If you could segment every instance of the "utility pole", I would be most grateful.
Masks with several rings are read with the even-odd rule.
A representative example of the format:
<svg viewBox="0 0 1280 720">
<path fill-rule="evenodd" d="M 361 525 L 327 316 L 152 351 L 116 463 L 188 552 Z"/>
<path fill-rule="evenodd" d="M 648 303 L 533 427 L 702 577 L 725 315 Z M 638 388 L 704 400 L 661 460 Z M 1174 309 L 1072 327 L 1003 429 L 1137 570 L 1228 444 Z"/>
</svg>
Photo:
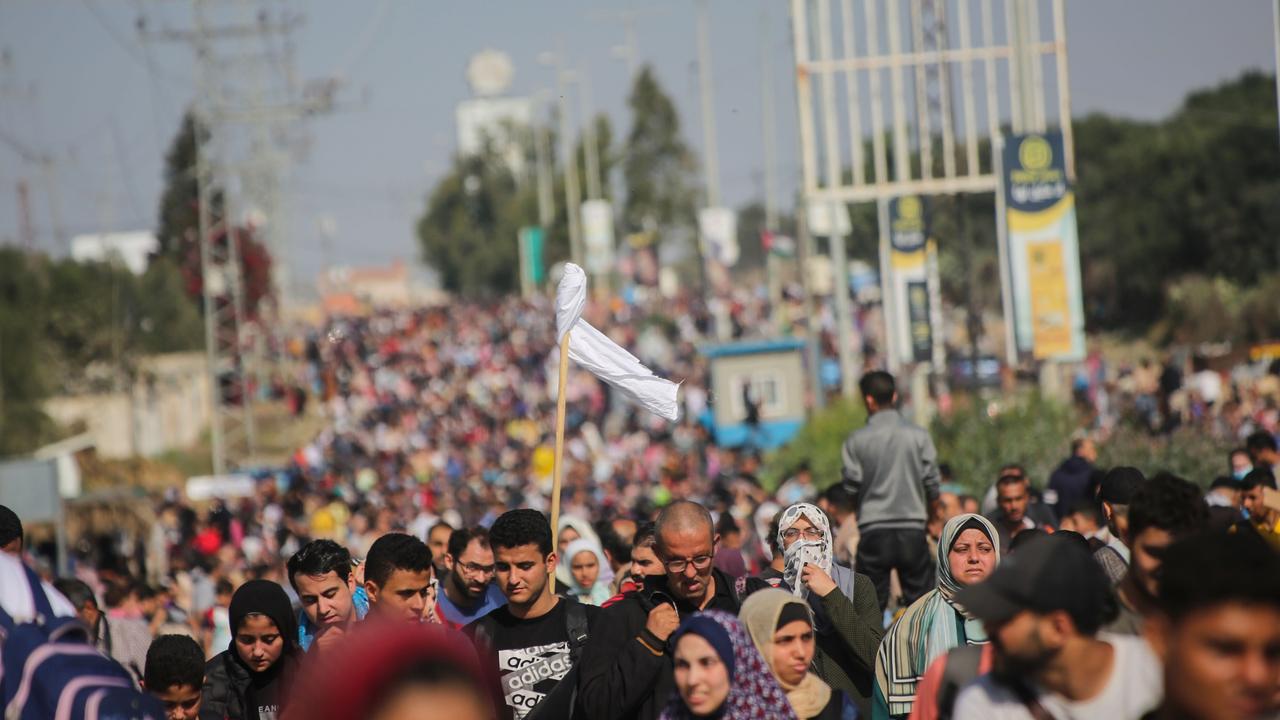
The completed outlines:
<svg viewBox="0 0 1280 720">
<path fill-rule="evenodd" d="M 544 52 L 539 55 L 538 61 L 553 68 L 555 73 L 558 102 L 559 141 L 564 164 L 565 182 L 566 212 L 569 235 L 570 258 L 573 263 L 583 266 L 585 256 L 580 223 L 581 201 L 577 163 L 572 140 L 570 116 L 569 88 L 575 76 L 567 66 L 564 50 L 564 43 L 562 39 L 556 52 Z"/>
<path fill-rule="evenodd" d="M 16 185 L 19 213 L 19 238 L 23 248 L 30 253 L 34 248 L 34 229 L 32 224 L 28 183 L 21 178 Z"/>
<path fill-rule="evenodd" d="M 1273 13 L 1274 33 L 1275 55 L 1275 63 L 1277 102 L 1278 121 L 1280 121 L 1280 0 L 1273 0 Z"/>
<path fill-rule="evenodd" d="M 819 340 L 820 324 L 816 318 L 810 284 L 808 261 L 814 255 L 812 238 L 809 231 L 807 213 L 803 209 L 796 213 L 797 231 L 797 258 L 802 291 L 802 308 L 806 325 L 806 370 L 809 377 L 814 410 L 822 410 L 825 406 L 826 397 L 821 376 L 821 346 Z M 804 204 L 802 196 L 798 205 L 803 208 Z"/>
<path fill-rule="evenodd" d="M 717 208 L 720 204 L 720 193 L 712 79 L 711 56 L 709 33 L 709 0 L 700 0 L 698 8 L 697 30 L 698 36 L 698 61 L 704 145 L 704 160 L 707 190 L 707 206 Z"/>
<path fill-rule="evenodd" d="M 761 71 L 762 129 L 764 144 L 764 204 L 766 229 L 772 235 L 778 232 L 777 185 L 777 160 L 775 108 L 774 104 L 772 64 L 769 55 L 769 28 L 767 9 L 761 12 L 760 37 Z M 782 291 L 778 265 L 779 261 L 772 248 L 766 249 L 766 280 L 772 315 L 772 323 L 776 332 L 783 332 L 785 320 L 782 305 Z"/>
<path fill-rule="evenodd" d="M 590 79 L 587 71 L 584 67 L 576 73 L 579 87 L 579 109 L 583 126 L 582 139 L 584 146 L 586 181 L 588 200 L 599 200 L 602 196 L 602 186 L 598 144 L 591 100 Z"/>
<path fill-rule="evenodd" d="M 849 290 L 847 254 L 840 219 L 848 213 L 846 204 L 832 198 L 829 202 L 829 239 L 832 262 L 833 284 L 832 288 L 836 323 L 838 360 L 840 365 L 842 394 L 849 399 L 855 397 L 858 367 L 852 334 L 853 319 Z M 835 94 L 835 76 L 833 72 L 822 75 L 820 88 L 823 114 L 822 123 L 825 151 L 825 174 L 828 187 L 838 187 L 841 182 L 839 133 Z M 824 61 L 831 61 L 833 56 L 831 33 L 823 31 L 819 36 L 819 56 Z M 824 1 L 819 4 L 819 24 L 825 28 L 831 23 L 829 2 Z"/>
<path fill-rule="evenodd" d="M 533 127 L 537 177 L 537 188 L 539 223 L 545 232 L 552 223 L 554 214 L 553 197 L 553 183 L 548 133 L 547 128 L 541 122 L 536 122 Z M 549 93 L 542 91 L 538 95 L 543 102 L 547 101 Z"/>
<path fill-rule="evenodd" d="M 283 138 L 286 123 L 331 109 L 332 97 L 327 93 L 299 100 L 292 97 L 293 71 L 286 69 L 287 98 L 268 97 L 267 65 L 289 65 L 291 54 L 283 61 L 273 49 L 274 39 L 285 38 L 301 21 L 300 16 L 285 14 L 274 18 L 247 0 L 237 0 L 238 16 L 233 22 L 214 24 L 208 16 L 214 6 L 231 4 L 212 0 L 193 0 L 191 29 L 149 29 L 145 17 L 137 22 L 141 39 L 180 42 L 192 47 L 196 61 L 196 101 L 194 109 L 199 248 L 201 260 L 207 367 L 213 412 L 211 425 L 212 463 L 217 475 L 252 463 L 257 450 L 252 381 L 263 343 L 253 332 L 246 310 L 240 244 L 242 211 L 252 208 L 266 215 L 264 239 L 274 261 L 273 286 L 281 297 L 289 291 L 287 242 L 281 186 L 288 155 L 274 148 L 289 141 Z"/>
</svg>

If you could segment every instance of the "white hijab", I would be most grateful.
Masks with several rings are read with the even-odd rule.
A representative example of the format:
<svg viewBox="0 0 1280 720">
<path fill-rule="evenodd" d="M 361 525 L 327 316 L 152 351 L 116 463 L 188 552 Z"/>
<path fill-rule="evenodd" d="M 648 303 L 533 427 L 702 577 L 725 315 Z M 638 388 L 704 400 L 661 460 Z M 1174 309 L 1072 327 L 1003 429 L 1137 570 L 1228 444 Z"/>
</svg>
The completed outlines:
<svg viewBox="0 0 1280 720">
<path fill-rule="evenodd" d="M 598 536 L 588 521 L 572 516 L 564 515 L 559 519 L 557 538 L 567 528 L 571 528 L 578 533 L 580 539 L 591 541 L 598 547 L 602 546 Z M 570 566 L 572 556 L 566 552 L 566 557 L 560 557 L 557 564 L 556 575 L 557 579 L 566 586 L 573 587 L 574 583 Z M 602 574 L 608 564 L 602 560 Z"/>
</svg>

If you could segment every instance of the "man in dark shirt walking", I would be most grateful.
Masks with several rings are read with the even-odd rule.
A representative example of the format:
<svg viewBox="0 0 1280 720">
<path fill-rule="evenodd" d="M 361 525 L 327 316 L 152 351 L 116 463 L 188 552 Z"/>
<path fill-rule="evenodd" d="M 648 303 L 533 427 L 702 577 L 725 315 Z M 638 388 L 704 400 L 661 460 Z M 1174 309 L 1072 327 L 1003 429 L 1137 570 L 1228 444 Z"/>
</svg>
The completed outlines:
<svg viewBox="0 0 1280 720">
<path fill-rule="evenodd" d="M 663 575 L 645 577 L 645 586 L 603 611 L 582 656 L 579 684 L 579 706 L 585 717 L 627 720 L 652 720 L 659 716 L 674 687 L 674 665 L 667 641 L 682 619 L 701 610 L 717 609 L 737 615 L 739 604 L 732 579 L 712 566 L 717 540 L 710 512 L 696 503 L 680 500 L 666 506 L 656 521 L 657 554 L 666 571 Z"/>
<path fill-rule="evenodd" d="M 1077 506 L 1082 500 L 1093 499 L 1096 495 L 1096 484 L 1094 476 L 1094 464 L 1097 459 L 1097 448 L 1089 437 L 1081 437 L 1073 440 L 1071 444 L 1071 456 L 1062 462 L 1051 474 L 1048 485 L 1052 500 L 1046 496 L 1046 502 L 1053 507 L 1056 522 L 1060 522 L 1070 509 Z"/>
<path fill-rule="evenodd" d="M 929 551 L 926 528 L 931 508 L 939 496 L 939 476 L 934 445 L 927 431 L 908 421 L 895 407 L 898 399 L 893 376 L 883 371 L 874 371 L 861 378 L 860 387 L 869 417 L 866 426 L 851 433 L 842 450 L 844 484 L 857 500 L 859 525 L 862 535 L 857 549 L 856 569 L 873 580 L 881 610 L 888 604 L 890 572 L 897 569 L 902 586 L 905 604 L 909 604 L 934 587 L 934 563 Z"/>
<path fill-rule="evenodd" d="M 488 535 L 495 560 L 496 585 L 506 598 L 506 603 L 467 626 L 465 630 L 496 659 L 509 718 L 522 719 L 536 710 L 539 718 L 572 718 L 572 687 L 558 688 L 562 680 L 571 684 L 577 680 L 570 672 L 578 661 L 585 641 L 595 627 L 599 610 L 555 594 L 548 589 L 559 558 L 553 553 L 551 527 L 546 517 L 536 510 L 520 509 L 505 513 L 495 521 Z"/>
</svg>

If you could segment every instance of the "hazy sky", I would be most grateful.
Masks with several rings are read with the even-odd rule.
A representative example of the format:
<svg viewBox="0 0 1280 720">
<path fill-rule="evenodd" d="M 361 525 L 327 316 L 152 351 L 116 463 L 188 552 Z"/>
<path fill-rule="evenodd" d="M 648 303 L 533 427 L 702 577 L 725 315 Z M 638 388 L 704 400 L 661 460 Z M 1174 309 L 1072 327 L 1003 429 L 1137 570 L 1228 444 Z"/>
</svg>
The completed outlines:
<svg viewBox="0 0 1280 720">
<path fill-rule="evenodd" d="M 512 94 L 530 94 L 554 85 L 553 71 L 536 60 L 562 38 L 571 62 L 588 66 L 595 105 L 613 117 L 616 136 L 626 133 L 627 66 L 610 52 L 625 39 L 618 11 L 636 7 L 639 56 L 652 65 L 680 108 L 686 140 L 702 147 L 696 76 L 695 4 L 691 1 L 588 0 L 367 0 L 356 2 L 264 0 L 264 7 L 305 10 L 305 24 L 294 33 L 299 74 L 306 79 L 341 73 L 346 81 L 346 108 L 306 122 L 309 151 L 294 169 L 291 187 L 295 264 L 300 275 L 313 275 L 325 261 L 316 226 L 326 214 L 337 224 L 334 261 L 357 263 L 417 258 L 413 228 L 431 184 L 447 169 L 454 146 L 454 107 L 471 94 L 463 76 L 469 56 L 488 47 L 509 53 L 516 67 Z M 152 29 L 188 26 L 190 4 L 173 0 L 0 0 L 0 140 L 0 241 L 13 241 L 19 232 L 15 184 L 24 177 L 30 185 L 33 217 L 41 247 L 52 249 L 50 186 L 55 186 L 67 235 L 102 230 L 155 229 L 164 152 L 192 95 L 192 53 L 186 45 L 141 42 L 134 25 L 141 15 Z M 1095 110 L 1149 120 L 1174 111 L 1187 91 L 1230 79 L 1249 67 L 1274 72 L 1271 0 L 1070 0 L 1067 4 L 1071 96 L 1075 116 Z M 761 195 L 763 159 L 759 87 L 762 27 L 767 27 L 767 53 L 775 72 L 782 192 L 790 198 L 799 172 L 787 7 L 783 0 L 713 0 L 712 41 L 721 184 L 725 202 L 736 206 Z M 52 178 L 21 159 L 5 138 L 56 158 Z"/>
</svg>

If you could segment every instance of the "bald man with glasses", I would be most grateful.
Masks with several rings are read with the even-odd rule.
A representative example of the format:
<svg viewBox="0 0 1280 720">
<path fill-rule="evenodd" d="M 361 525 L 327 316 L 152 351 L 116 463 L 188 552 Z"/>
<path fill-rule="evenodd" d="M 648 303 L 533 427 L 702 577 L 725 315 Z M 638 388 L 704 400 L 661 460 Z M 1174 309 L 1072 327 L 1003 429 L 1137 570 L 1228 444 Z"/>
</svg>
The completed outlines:
<svg viewBox="0 0 1280 720">
<path fill-rule="evenodd" d="M 583 717 L 617 718 L 621 720 L 652 720 L 658 717 L 674 687 L 674 666 L 667 640 L 683 619 L 699 611 L 714 609 L 736 614 L 740 606 L 733 579 L 712 566 L 718 539 L 710 513 L 701 505 L 688 501 L 675 501 L 663 510 L 656 523 L 656 553 L 665 573 L 645 578 L 644 586 L 603 611 L 599 631 L 593 634 L 584 650 L 579 688 L 579 708 Z"/>
</svg>

